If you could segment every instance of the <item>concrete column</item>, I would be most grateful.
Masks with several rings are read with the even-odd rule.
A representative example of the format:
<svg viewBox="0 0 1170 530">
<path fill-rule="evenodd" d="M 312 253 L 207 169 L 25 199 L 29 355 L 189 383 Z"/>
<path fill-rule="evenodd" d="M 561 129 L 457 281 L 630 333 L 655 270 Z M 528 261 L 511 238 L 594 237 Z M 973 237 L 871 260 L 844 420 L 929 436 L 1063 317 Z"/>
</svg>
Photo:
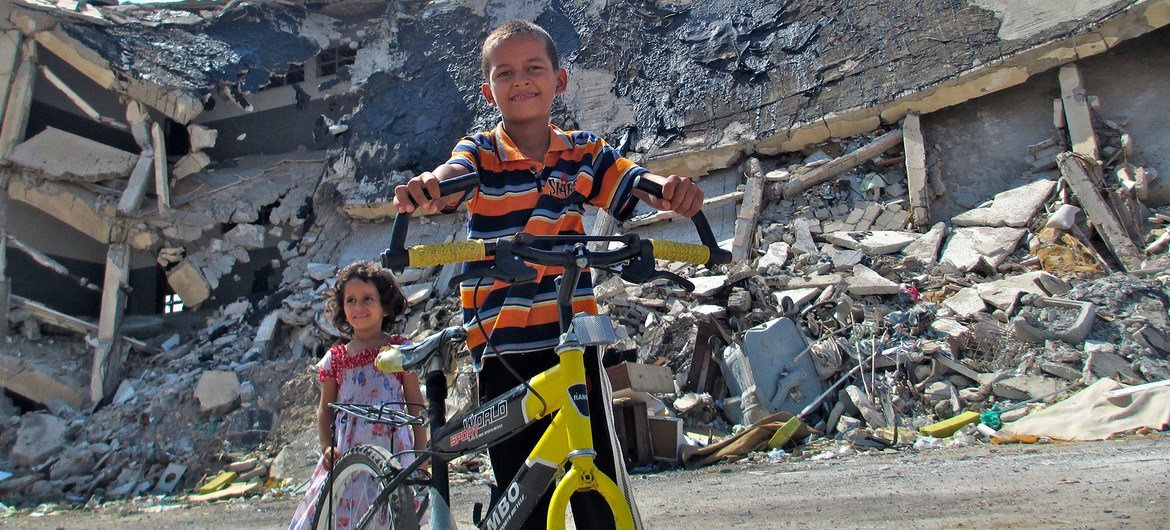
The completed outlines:
<svg viewBox="0 0 1170 530">
<path fill-rule="evenodd" d="M 35 66 L 36 54 L 35 41 L 27 40 L 22 44 L 20 65 L 14 74 L 4 110 L 3 122 L 0 126 L 0 159 L 6 159 L 12 148 L 23 140 L 28 119 L 35 81 Z"/>
<path fill-rule="evenodd" d="M 108 250 L 103 287 L 101 309 L 98 326 L 97 344 L 95 348 L 91 373 L 90 392 L 91 401 L 95 405 L 115 391 L 120 381 L 125 352 L 119 340 L 119 331 L 127 299 L 123 286 L 128 283 L 130 248 L 126 243 L 111 243 Z"/>
<path fill-rule="evenodd" d="M 8 323 L 9 304 L 10 304 L 9 296 L 11 289 L 10 281 L 7 275 L 7 247 L 8 193 L 7 189 L 9 177 L 8 169 L 0 169 L 0 339 L 6 337 L 10 330 Z"/>
<path fill-rule="evenodd" d="M 11 84 L 18 65 L 23 37 L 19 30 L 0 31 L 0 117 L 4 114 Z"/>
</svg>

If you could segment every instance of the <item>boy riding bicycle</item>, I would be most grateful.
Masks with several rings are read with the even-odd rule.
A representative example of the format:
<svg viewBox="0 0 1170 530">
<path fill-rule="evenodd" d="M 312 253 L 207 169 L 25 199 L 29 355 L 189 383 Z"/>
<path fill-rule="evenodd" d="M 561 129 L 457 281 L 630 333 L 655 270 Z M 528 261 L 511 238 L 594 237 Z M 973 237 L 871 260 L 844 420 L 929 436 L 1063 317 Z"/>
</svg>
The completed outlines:
<svg viewBox="0 0 1170 530">
<path fill-rule="evenodd" d="M 626 159 L 593 133 L 561 130 L 549 122 L 554 95 L 565 92 L 568 73 L 560 67 L 555 45 L 546 31 L 531 22 L 512 20 L 493 30 L 482 44 L 481 65 L 486 81 L 481 88 L 486 100 L 501 111 L 502 121 L 494 130 L 466 136 L 456 145 L 448 162 L 395 188 L 398 212 L 449 210 L 468 199 L 470 239 L 508 238 L 521 231 L 537 235 L 584 234 L 584 203 L 605 209 L 619 219 L 628 217 L 638 197 L 656 208 L 692 217 L 702 207 L 703 193 L 692 181 L 672 175 L 667 178 L 652 174 Z M 555 294 L 560 267 L 538 267 L 535 282 L 514 285 L 479 279 L 465 281 L 460 287 L 468 345 L 478 369 L 481 402 L 488 400 L 558 363 L 554 349 L 560 333 Z M 597 467 L 616 480 L 635 511 L 621 456 L 612 435 L 612 415 L 607 385 L 596 350 L 585 356 Z M 524 459 L 549 424 L 547 418 L 488 450 L 497 481 L 504 483 L 524 465 Z M 594 492 L 574 496 L 573 511 L 577 527 L 613 527 L 607 504 Z M 472 193 L 439 197 L 439 181 L 470 172 L 479 172 L 480 187 Z M 574 312 L 598 313 L 589 273 L 581 275 L 572 304 Z M 662 185 L 662 200 L 632 189 L 637 176 Z M 465 272 L 489 267 L 490 262 L 467 263 Z M 530 517 L 528 527 L 543 527 L 544 517 Z M 549 506 L 547 493 L 537 511 L 544 514 Z M 501 492 L 493 491 L 493 504 Z"/>
</svg>

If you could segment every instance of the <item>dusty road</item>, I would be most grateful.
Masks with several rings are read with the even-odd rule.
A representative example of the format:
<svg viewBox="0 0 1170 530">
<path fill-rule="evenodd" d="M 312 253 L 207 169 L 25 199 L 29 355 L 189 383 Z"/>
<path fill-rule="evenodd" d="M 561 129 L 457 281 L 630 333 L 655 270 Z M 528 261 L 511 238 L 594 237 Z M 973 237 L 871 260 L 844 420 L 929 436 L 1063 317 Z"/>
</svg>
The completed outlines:
<svg viewBox="0 0 1170 530">
<path fill-rule="evenodd" d="M 1072 444 L 989 446 L 862 454 L 825 460 L 769 463 L 736 463 L 695 470 L 638 475 L 633 478 L 641 511 L 648 528 L 674 529 L 761 528 L 1112 528 L 1170 528 L 1170 435 L 1164 433 L 1115 441 Z M 281 528 L 287 524 L 295 499 L 237 501 L 225 504 L 176 508 L 156 513 L 142 513 L 127 505 L 110 504 L 95 511 L 74 511 L 41 518 L 19 517 L 0 519 L 0 528 Z M 454 503 L 469 502 L 484 486 L 456 488 Z"/>
</svg>

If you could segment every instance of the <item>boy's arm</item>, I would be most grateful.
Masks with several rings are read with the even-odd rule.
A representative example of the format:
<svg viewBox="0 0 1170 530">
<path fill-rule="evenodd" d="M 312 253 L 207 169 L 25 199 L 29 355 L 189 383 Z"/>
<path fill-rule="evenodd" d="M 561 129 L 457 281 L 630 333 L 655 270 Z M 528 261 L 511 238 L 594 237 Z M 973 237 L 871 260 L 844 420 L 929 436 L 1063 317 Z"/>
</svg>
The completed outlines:
<svg viewBox="0 0 1170 530">
<path fill-rule="evenodd" d="M 426 214 L 432 214 L 446 207 L 455 205 L 462 196 L 462 193 L 439 197 L 439 181 L 462 175 L 468 172 L 466 168 L 453 164 L 442 164 L 432 172 L 424 172 L 410 179 L 407 183 L 396 186 L 394 192 L 394 202 L 398 213 L 410 213 L 418 209 Z"/>
<path fill-rule="evenodd" d="M 659 184 L 662 188 L 662 199 L 654 197 L 641 190 L 632 190 L 635 196 L 655 208 L 662 211 L 671 211 L 688 218 L 699 212 L 703 204 L 704 196 L 703 192 L 693 180 L 675 175 L 662 176 L 644 172 L 641 177 Z"/>
</svg>

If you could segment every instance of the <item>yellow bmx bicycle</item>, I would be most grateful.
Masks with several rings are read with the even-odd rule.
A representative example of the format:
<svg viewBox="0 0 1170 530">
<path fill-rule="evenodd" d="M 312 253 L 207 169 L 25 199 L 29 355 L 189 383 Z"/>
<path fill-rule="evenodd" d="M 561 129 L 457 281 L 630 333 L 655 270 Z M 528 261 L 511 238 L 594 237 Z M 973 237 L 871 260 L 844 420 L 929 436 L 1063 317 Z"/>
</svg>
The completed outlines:
<svg viewBox="0 0 1170 530">
<path fill-rule="evenodd" d="M 481 451 L 546 416 L 553 415 L 550 426 L 485 517 L 472 516 L 478 527 L 489 529 L 514 527 L 526 520 L 547 488 L 554 487 L 547 517 L 547 528 L 565 528 L 565 510 L 572 494 L 584 491 L 598 491 L 610 507 L 618 529 L 634 528 L 633 511 L 615 481 L 596 468 L 586 388 L 584 348 L 612 343 L 618 339 L 608 315 L 571 314 L 571 296 L 581 274 L 588 268 L 621 268 L 621 278 L 634 284 L 664 278 L 692 291 L 692 283 L 675 274 L 655 268 L 655 258 L 713 266 L 730 262 L 730 253 L 719 248 L 702 212 L 692 218 L 703 244 L 643 239 L 635 234 L 615 236 L 537 236 L 525 233 L 494 241 L 479 240 L 404 248 L 409 215 L 396 216 L 389 247 L 382 255 L 383 266 L 400 271 L 406 266 L 424 267 L 492 258 L 494 265 L 473 274 L 511 283 L 534 281 L 536 272 L 528 263 L 563 267 L 557 296 L 562 334 L 556 348 L 559 364 L 517 385 L 511 390 L 465 414 L 446 421 L 447 376 L 454 364 L 454 346 L 467 337 L 463 327 L 448 328 L 419 344 L 385 350 L 376 361 L 382 371 L 413 370 L 421 372 L 426 385 L 427 417 L 407 415 L 404 402 L 375 406 L 334 404 L 335 408 L 369 421 L 401 428 L 427 421 L 430 437 L 429 448 L 404 467 L 397 455 L 377 446 L 360 446 L 344 453 L 333 468 L 332 483 L 319 500 L 315 528 L 354 527 L 419 528 L 425 519 L 431 528 L 455 528 L 449 507 L 447 462 L 460 455 Z M 334 521 L 328 502 L 333 498 L 356 498 L 359 505 L 369 506 L 358 521 Z M 470 174 L 441 182 L 443 196 L 477 187 L 478 175 Z M 641 178 L 635 187 L 661 197 L 659 185 Z M 588 243 L 618 244 L 614 250 L 589 250 Z M 469 278 L 462 274 L 451 280 L 452 286 Z M 428 459 L 431 463 L 431 475 L 420 469 Z"/>
</svg>

